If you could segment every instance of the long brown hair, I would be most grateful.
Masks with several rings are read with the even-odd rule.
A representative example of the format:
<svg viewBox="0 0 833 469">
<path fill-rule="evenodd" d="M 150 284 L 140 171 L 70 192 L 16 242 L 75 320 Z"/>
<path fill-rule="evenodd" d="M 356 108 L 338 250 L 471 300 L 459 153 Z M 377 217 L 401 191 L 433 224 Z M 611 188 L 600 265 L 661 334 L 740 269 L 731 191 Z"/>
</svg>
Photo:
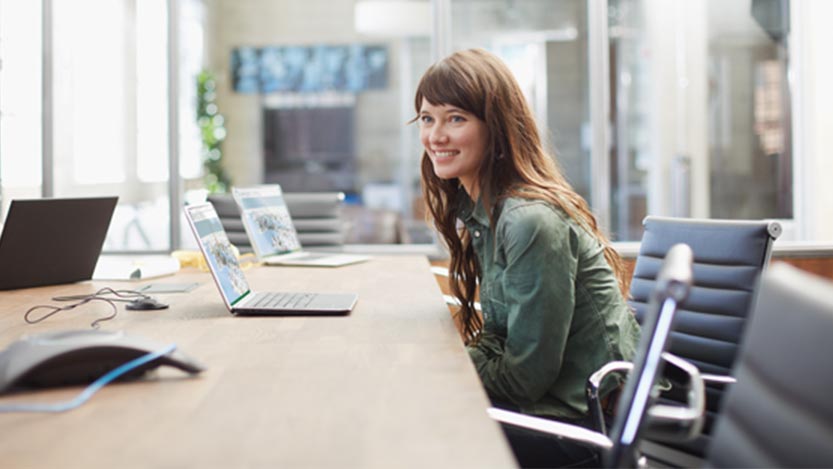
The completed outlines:
<svg viewBox="0 0 833 469">
<path fill-rule="evenodd" d="M 455 52 L 427 69 L 420 81 L 415 96 L 415 108 L 418 116 L 424 99 L 433 105 L 451 105 L 471 113 L 485 123 L 488 130 L 487 152 L 479 169 L 478 180 L 479 196 L 488 213 L 494 230 L 494 208 L 501 199 L 514 196 L 541 199 L 561 209 L 587 231 L 593 234 L 604 247 L 604 255 L 617 278 L 623 296 L 627 295 L 626 273 L 621 259 L 599 227 L 585 200 L 571 187 L 556 165 L 554 156 L 544 150 L 533 115 L 513 75 L 502 61 L 482 48 Z M 467 343 L 476 340 L 484 323 L 474 308 L 479 268 L 468 231 L 458 230 L 456 206 L 466 194 L 457 179 L 443 180 L 435 175 L 428 153 L 424 150 L 421 162 L 422 185 L 429 217 L 442 237 L 450 253 L 450 289 L 462 304 L 458 313 Z"/>
</svg>

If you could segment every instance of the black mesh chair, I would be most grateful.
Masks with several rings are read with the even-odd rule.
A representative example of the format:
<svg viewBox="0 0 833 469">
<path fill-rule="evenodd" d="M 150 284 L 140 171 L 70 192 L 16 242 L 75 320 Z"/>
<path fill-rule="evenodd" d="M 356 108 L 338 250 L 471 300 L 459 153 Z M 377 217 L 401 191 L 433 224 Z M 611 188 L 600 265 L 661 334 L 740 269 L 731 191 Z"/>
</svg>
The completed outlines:
<svg viewBox="0 0 833 469">
<path fill-rule="evenodd" d="M 764 274 L 758 303 L 750 319 L 735 370 L 737 381 L 727 391 L 721 417 L 715 428 L 707 462 L 711 467 L 833 467 L 833 398 L 833 374 L 830 363 L 833 352 L 833 283 L 800 271 L 786 264 L 778 263 Z"/>
<path fill-rule="evenodd" d="M 661 261 L 670 248 L 677 243 L 684 243 L 690 246 L 694 254 L 692 293 L 681 306 L 675 328 L 671 335 L 669 352 L 697 366 L 706 384 L 706 419 L 702 435 L 690 442 L 665 444 L 648 441 L 643 442 L 643 451 L 649 458 L 660 464 L 673 466 L 694 467 L 702 465 L 714 421 L 717 417 L 726 384 L 734 381 L 731 374 L 744 331 L 747 316 L 754 304 L 760 274 L 769 262 L 773 241 L 781 234 L 781 225 L 773 221 L 741 221 L 684 219 L 657 217 L 648 217 L 643 221 L 644 231 L 630 289 L 632 305 L 639 321 L 643 323 L 648 306 L 647 301 L 654 286 Z M 672 392 L 663 397 L 670 400 L 682 400 L 682 396 Z M 669 368 L 667 375 L 674 382 L 673 369 Z"/>
<path fill-rule="evenodd" d="M 644 311 L 642 336 L 633 363 L 623 362 L 612 362 L 615 366 L 630 370 L 629 374 L 618 403 L 617 413 L 609 435 L 566 423 L 536 417 L 496 408 L 489 409 L 489 416 L 503 423 L 545 433 L 596 449 L 600 452 L 602 464 L 606 467 L 636 467 L 639 460 L 639 441 L 645 434 L 668 439 L 688 439 L 698 435 L 701 427 L 704 409 L 704 395 L 703 384 L 696 367 L 665 353 L 677 307 L 688 295 L 692 277 L 692 252 L 687 246 L 680 244 L 670 249 L 665 257 L 652 288 L 650 306 Z M 674 362 L 689 374 L 689 399 L 686 407 L 654 404 L 656 396 L 656 384 L 666 362 Z"/>
</svg>

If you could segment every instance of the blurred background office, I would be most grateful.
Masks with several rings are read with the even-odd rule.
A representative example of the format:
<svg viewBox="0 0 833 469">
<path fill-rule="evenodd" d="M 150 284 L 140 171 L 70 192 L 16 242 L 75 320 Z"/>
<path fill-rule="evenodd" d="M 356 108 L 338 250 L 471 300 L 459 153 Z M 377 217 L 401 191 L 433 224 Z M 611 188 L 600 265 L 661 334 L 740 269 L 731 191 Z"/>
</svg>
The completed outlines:
<svg viewBox="0 0 833 469">
<path fill-rule="evenodd" d="M 340 191 L 346 194 L 347 243 L 432 243 L 434 237 L 422 218 L 418 166 L 421 149 L 414 124 L 413 89 L 423 70 L 436 59 L 460 48 L 486 47 L 504 58 L 516 75 L 570 181 L 588 201 L 615 241 L 638 241 L 646 214 L 714 218 L 779 219 L 786 229 L 782 240 L 827 244 L 833 243 L 833 170 L 832 55 L 824 48 L 833 42 L 833 3 L 825 0 L 303 0 L 0 0 L 0 180 L 3 214 L 14 197 L 117 195 L 121 197 L 104 249 L 111 252 L 164 252 L 193 245 L 180 213 L 182 204 L 228 187 L 278 182 L 289 192 Z"/>
</svg>

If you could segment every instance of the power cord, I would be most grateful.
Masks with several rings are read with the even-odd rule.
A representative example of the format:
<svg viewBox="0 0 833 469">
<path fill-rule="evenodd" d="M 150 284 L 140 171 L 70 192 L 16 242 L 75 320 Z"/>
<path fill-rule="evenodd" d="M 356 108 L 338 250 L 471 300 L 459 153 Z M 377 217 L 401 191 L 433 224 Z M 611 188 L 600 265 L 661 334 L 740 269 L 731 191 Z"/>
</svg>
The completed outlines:
<svg viewBox="0 0 833 469">
<path fill-rule="evenodd" d="M 136 304 L 137 301 L 144 300 L 153 301 L 151 297 L 138 291 L 130 290 L 118 290 L 108 287 L 104 287 L 93 294 L 83 295 L 75 295 L 57 296 L 52 298 L 53 301 L 73 301 L 77 300 L 77 302 L 66 306 L 44 305 L 37 305 L 32 307 L 24 313 L 24 320 L 29 324 L 33 324 L 41 322 L 62 311 L 67 311 L 94 301 L 102 301 L 110 305 L 112 309 L 112 314 L 94 320 L 91 324 L 91 328 L 98 329 L 100 323 L 106 321 L 114 319 L 119 311 L 115 302 L 129 302 L 128 308 L 130 308 L 130 304 Z M 160 309 L 165 308 L 168 306 L 154 301 L 153 307 L 140 309 Z M 32 313 L 40 310 L 46 310 L 48 311 L 40 316 L 34 317 Z"/>
<path fill-rule="evenodd" d="M 67 401 L 49 404 L 38 403 L 22 404 L 14 404 L 0 405 L 0 413 L 25 412 L 37 412 L 56 413 L 68 411 L 79 407 L 89 400 L 96 392 L 117 378 L 141 366 L 168 354 L 172 352 L 177 348 L 176 344 L 171 344 L 156 351 L 138 357 L 117 367 L 98 378 L 74 398 Z"/>
</svg>

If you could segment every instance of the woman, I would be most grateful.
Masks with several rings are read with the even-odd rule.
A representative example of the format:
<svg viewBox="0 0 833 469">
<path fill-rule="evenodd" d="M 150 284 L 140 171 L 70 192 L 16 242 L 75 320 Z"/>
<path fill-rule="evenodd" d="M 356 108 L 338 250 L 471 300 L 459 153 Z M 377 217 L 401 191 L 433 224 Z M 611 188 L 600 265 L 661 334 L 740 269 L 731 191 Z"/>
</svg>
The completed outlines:
<svg viewBox="0 0 833 469">
<path fill-rule="evenodd" d="M 497 57 L 483 50 L 459 51 L 431 66 L 419 81 L 415 102 L 423 147 L 422 179 L 428 211 L 450 252 L 451 291 L 463 303 L 458 315 L 469 352 L 487 392 L 496 405 L 538 416 L 585 425 L 589 417 L 583 389 L 590 374 L 608 361 L 632 358 L 640 330 L 624 299 L 627 286 L 621 260 L 599 228 L 584 199 L 573 190 L 542 145 L 534 118 L 512 73 Z M 592 452 L 510 427 L 504 428 L 522 466 L 591 463 Z M 481 318 L 473 308 L 478 282 L 483 313 Z M 609 383 L 605 393 L 618 384 Z"/>
</svg>

